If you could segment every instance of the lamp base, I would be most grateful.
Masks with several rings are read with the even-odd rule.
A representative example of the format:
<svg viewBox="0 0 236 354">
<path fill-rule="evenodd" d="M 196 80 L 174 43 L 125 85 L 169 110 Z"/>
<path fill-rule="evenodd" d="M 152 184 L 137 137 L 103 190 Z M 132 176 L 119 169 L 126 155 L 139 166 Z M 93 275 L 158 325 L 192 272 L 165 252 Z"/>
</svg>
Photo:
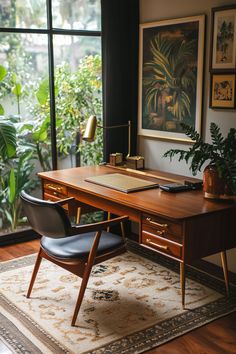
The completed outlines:
<svg viewBox="0 0 236 354">
<path fill-rule="evenodd" d="M 144 169 L 144 157 L 140 156 L 130 156 L 126 158 L 126 167 L 138 170 L 140 169 Z"/>
</svg>

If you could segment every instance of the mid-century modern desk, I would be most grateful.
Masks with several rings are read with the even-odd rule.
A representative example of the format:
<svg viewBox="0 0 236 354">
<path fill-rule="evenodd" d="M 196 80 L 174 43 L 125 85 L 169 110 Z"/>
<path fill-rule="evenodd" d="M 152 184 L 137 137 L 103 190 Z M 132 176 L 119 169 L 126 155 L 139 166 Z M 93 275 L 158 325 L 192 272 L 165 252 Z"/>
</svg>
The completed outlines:
<svg viewBox="0 0 236 354">
<path fill-rule="evenodd" d="M 147 174 L 130 170 L 112 168 L 108 166 L 92 166 L 38 173 L 42 181 L 43 198 L 54 200 L 69 197 L 74 197 L 80 207 L 88 205 L 119 215 L 128 215 L 131 221 L 137 222 L 139 226 L 139 242 L 142 246 L 177 260 L 180 264 L 180 275 L 182 295 L 182 302 L 184 306 L 185 294 L 185 264 L 191 264 L 192 261 L 220 252 L 227 291 L 229 290 L 226 250 L 236 247 L 235 223 L 236 217 L 236 203 L 230 202 L 220 202 L 204 199 L 202 190 L 177 193 L 170 193 L 162 191 L 158 188 L 128 193 L 121 192 L 116 190 L 85 181 L 85 178 L 92 176 L 118 172 L 145 179 L 151 180 L 161 184 L 173 181 L 183 182 L 184 177 L 158 171 Z"/>
</svg>

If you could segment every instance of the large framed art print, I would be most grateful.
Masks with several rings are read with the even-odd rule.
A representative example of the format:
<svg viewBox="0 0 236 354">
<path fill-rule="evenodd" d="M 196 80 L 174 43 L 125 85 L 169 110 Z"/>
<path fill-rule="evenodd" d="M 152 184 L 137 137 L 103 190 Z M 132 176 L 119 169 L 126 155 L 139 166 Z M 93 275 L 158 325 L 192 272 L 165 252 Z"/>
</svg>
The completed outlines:
<svg viewBox="0 0 236 354">
<path fill-rule="evenodd" d="M 190 125 L 200 132 L 201 128 L 202 102 L 203 70 L 204 48 L 204 37 L 205 15 L 168 20 L 142 24 L 140 26 L 139 80 L 139 126 L 138 133 L 141 135 L 165 139 L 188 141 L 185 134 L 182 131 L 181 122 Z"/>
</svg>

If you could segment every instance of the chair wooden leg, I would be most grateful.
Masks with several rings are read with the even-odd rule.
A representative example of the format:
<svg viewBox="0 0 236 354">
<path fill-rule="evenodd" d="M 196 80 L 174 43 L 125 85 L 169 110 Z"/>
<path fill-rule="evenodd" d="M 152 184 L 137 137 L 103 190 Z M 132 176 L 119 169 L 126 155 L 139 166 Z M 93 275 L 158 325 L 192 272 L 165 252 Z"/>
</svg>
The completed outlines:
<svg viewBox="0 0 236 354">
<path fill-rule="evenodd" d="M 99 242 L 101 235 L 101 231 L 98 231 L 95 236 L 91 250 L 88 257 L 88 260 L 83 273 L 83 277 L 79 293 L 74 312 L 71 324 L 71 326 L 75 326 L 75 324 L 78 314 L 84 295 L 87 285 L 91 271 L 92 267 L 94 263 L 94 260 Z"/>
<path fill-rule="evenodd" d="M 81 284 L 79 293 L 76 304 L 72 320 L 71 325 L 71 326 L 75 326 L 75 323 L 81 306 L 84 295 L 87 285 L 91 271 L 92 267 L 90 264 L 87 264 L 86 268 L 85 269 Z"/>
<path fill-rule="evenodd" d="M 227 262 L 227 258 L 226 251 L 222 251 L 221 254 L 221 259 L 223 271 L 224 275 L 226 291 L 226 292 L 228 296 L 230 292 L 229 285 L 228 268 Z"/>
<path fill-rule="evenodd" d="M 41 254 L 41 248 L 38 253 L 38 254 L 34 267 L 33 272 L 31 278 L 31 279 L 28 290 L 26 297 L 29 298 L 35 281 L 37 275 L 41 262 L 42 259 Z"/>
<path fill-rule="evenodd" d="M 180 263 L 180 283 L 181 287 L 182 301 L 182 306 L 184 309 L 185 305 L 185 265 L 184 263 Z"/>
</svg>

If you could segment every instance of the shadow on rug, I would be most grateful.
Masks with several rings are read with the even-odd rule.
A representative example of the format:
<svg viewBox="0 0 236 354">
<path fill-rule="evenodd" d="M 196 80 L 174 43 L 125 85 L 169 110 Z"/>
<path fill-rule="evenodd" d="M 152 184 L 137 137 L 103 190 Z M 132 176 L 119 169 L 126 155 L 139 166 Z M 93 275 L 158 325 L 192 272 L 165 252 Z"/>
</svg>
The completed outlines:
<svg viewBox="0 0 236 354">
<path fill-rule="evenodd" d="M 95 354 L 110 353 L 140 353 L 164 343 L 193 329 L 236 310 L 236 298 L 235 294 L 228 297 L 224 297 L 224 284 L 220 281 L 193 269 L 188 269 L 186 287 L 186 309 L 182 310 L 178 269 L 177 264 L 167 259 L 159 258 L 159 264 L 132 252 L 122 255 L 94 267 L 77 321 L 77 327 L 70 327 L 71 318 L 80 286 L 80 279 L 47 261 L 43 262 L 37 277 L 30 300 L 25 297 L 35 259 L 35 255 L 1 263 L 0 268 L 0 337 L 12 351 L 47 354 L 52 353 L 74 353 L 78 354 L 87 353 Z"/>
</svg>

